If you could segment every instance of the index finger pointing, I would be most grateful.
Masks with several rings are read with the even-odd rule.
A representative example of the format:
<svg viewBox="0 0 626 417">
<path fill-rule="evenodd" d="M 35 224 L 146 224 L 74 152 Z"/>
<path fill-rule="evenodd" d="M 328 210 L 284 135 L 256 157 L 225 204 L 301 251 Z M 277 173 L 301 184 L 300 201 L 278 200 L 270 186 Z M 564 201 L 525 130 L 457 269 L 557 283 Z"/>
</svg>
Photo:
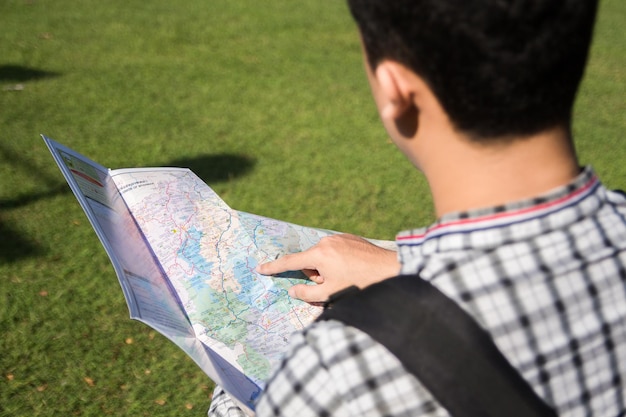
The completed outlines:
<svg viewBox="0 0 626 417">
<path fill-rule="evenodd" d="M 258 265 L 256 271 L 264 275 L 273 275 L 288 271 L 297 271 L 307 269 L 313 269 L 306 260 L 307 258 L 304 254 L 305 252 L 285 255 L 274 261 Z"/>
</svg>

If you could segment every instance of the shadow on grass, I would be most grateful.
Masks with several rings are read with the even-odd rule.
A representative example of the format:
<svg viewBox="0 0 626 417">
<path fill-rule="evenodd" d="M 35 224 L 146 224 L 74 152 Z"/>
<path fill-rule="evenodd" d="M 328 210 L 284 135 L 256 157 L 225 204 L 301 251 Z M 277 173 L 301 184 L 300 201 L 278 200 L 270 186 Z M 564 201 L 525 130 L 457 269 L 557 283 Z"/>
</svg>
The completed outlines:
<svg viewBox="0 0 626 417">
<path fill-rule="evenodd" d="M 40 246 L 24 237 L 24 233 L 18 230 L 10 225 L 6 224 L 0 219 L 0 262 L 10 262 L 25 258 L 37 256 L 42 253 Z"/>
<path fill-rule="evenodd" d="M 46 199 L 71 192 L 68 185 L 48 175 L 49 169 L 44 169 L 29 158 L 0 142 L 0 164 L 10 164 L 15 172 L 20 172 L 22 176 L 35 176 L 41 185 L 37 191 L 28 193 L 21 193 L 5 198 L 0 198 L 0 262 L 11 262 L 26 258 L 40 256 L 46 252 L 37 242 L 36 239 L 29 237 L 25 232 L 21 231 L 19 223 L 14 224 L 6 222 L 1 216 L 4 210 L 16 209 Z M 8 181 L 20 181 L 9 177 Z M 52 158 L 50 163 L 54 164 Z"/>
<path fill-rule="evenodd" d="M 191 168 L 207 185 L 230 180 L 248 173 L 254 166 L 256 161 L 243 155 L 227 154 L 219 154 L 177 159 L 161 165 Z M 0 199 L 0 210 L 19 208 L 23 206 L 60 195 L 70 193 L 69 187 L 66 183 L 57 181 L 40 174 L 49 170 L 43 170 L 22 156 L 0 145 L 0 155 L 5 161 L 25 170 L 25 174 L 36 175 L 41 178 L 45 189 L 43 190 L 6 199 Z M 12 262 L 20 259 L 45 255 L 46 250 L 37 244 L 36 240 L 19 230 L 19 225 L 6 224 L 0 217 L 0 262 Z M 71 201 L 66 204 L 78 204 L 78 201 Z M 51 166 L 55 166 L 51 156 L 50 161 Z"/>
<path fill-rule="evenodd" d="M 196 157 L 182 158 L 170 161 L 165 164 L 166 166 L 190 168 L 193 172 L 205 182 L 210 185 L 214 183 L 231 180 L 247 173 L 253 168 L 256 162 L 255 160 L 246 156 L 233 154 L 217 154 L 215 155 L 205 155 Z"/>
<path fill-rule="evenodd" d="M 58 73 L 47 71 L 15 65 L 6 64 L 4 65 L 0 65 L 0 82 L 24 82 L 38 79 L 56 77 L 60 75 Z"/>
<path fill-rule="evenodd" d="M 53 186 L 49 185 L 47 189 L 33 193 L 24 194 L 14 198 L 0 199 L 0 210 L 9 209 L 15 209 L 36 202 L 40 200 L 54 197 L 58 195 L 66 194 L 70 193 L 70 189 L 68 185 L 64 183 L 59 183 Z"/>
<path fill-rule="evenodd" d="M 0 160 L 13 166 L 15 171 L 21 171 L 23 176 L 36 176 L 39 183 L 45 186 L 45 189 L 33 193 L 23 194 L 10 198 L 0 199 L 0 210 L 5 209 L 14 209 L 32 203 L 59 195 L 69 193 L 70 190 L 66 183 L 58 180 L 58 176 L 53 176 L 45 175 L 50 169 L 44 169 L 27 157 L 0 142 Z M 54 160 L 50 157 L 51 167 L 54 167 Z"/>
</svg>

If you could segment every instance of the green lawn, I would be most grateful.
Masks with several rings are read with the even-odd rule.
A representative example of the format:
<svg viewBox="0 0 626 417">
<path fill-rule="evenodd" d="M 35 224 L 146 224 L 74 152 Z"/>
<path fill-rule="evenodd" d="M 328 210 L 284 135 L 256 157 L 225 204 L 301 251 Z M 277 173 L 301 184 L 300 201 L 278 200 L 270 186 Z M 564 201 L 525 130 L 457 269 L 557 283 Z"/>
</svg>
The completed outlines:
<svg viewBox="0 0 626 417">
<path fill-rule="evenodd" d="M 309 0 L 256 3 L 240 0 L 153 0 L 146 2 L 111 0 L 1 0 L 0 9 L 0 299 L 0 416 L 136 416 L 205 415 L 213 383 L 174 345 L 145 325 L 129 320 L 125 302 L 108 258 L 38 135 L 43 133 L 110 167 L 170 165 L 190 166 L 234 208 L 306 225 L 346 231 L 370 237 L 391 239 L 399 229 L 422 225 L 434 219 L 425 182 L 388 140 L 380 124 L 364 77 L 355 28 L 342 1 Z M 591 163 L 610 188 L 626 188 L 626 147 L 621 143 L 626 126 L 626 3 L 621 0 L 604 0 L 588 71 L 578 102 L 575 129 L 582 164 Z"/>
</svg>

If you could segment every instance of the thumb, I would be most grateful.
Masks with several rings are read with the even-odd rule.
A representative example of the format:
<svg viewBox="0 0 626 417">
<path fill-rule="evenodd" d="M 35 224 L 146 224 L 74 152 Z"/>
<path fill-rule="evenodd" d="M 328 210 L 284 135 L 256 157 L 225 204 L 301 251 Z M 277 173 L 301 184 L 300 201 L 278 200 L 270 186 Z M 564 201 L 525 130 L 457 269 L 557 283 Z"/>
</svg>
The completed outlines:
<svg viewBox="0 0 626 417">
<path fill-rule="evenodd" d="M 323 285 L 316 285 L 298 284 L 291 287 L 288 292 L 292 298 L 296 298 L 309 303 L 314 302 L 323 302 L 327 300 L 326 292 Z"/>
</svg>

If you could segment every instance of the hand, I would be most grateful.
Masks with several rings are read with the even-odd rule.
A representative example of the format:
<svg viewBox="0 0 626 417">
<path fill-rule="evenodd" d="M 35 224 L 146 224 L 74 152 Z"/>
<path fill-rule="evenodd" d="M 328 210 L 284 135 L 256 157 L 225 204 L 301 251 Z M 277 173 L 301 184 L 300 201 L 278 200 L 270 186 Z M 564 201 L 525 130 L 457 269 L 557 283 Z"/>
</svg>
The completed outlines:
<svg viewBox="0 0 626 417">
<path fill-rule="evenodd" d="M 400 268 L 396 252 L 379 247 L 362 238 L 347 234 L 338 234 L 322 238 L 318 244 L 303 252 L 286 255 L 272 262 L 257 266 L 257 272 L 266 275 L 271 275 L 289 271 L 302 270 L 307 277 L 318 285 L 299 284 L 290 288 L 289 292 L 290 296 L 309 302 L 325 302 L 331 294 L 353 285 L 363 288 L 374 283 L 397 275 Z"/>
</svg>

